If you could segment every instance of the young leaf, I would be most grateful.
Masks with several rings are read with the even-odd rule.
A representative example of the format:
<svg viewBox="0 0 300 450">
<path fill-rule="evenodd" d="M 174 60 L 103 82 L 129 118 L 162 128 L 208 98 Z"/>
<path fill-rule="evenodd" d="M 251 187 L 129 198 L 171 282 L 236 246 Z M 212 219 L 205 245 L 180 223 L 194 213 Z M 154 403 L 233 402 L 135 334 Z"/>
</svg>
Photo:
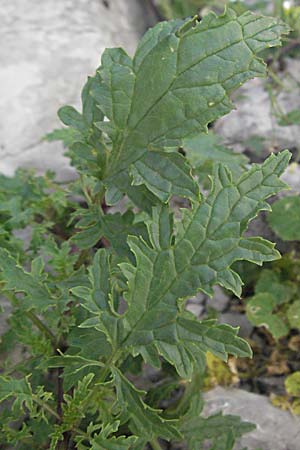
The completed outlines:
<svg viewBox="0 0 300 450">
<path fill-rule="evenodd" d="M 137 390 L 121 372 L 117 368 L 112 368 L 113 377 L 117 392 L 117 401 L 121 408 L 121 410 L 129 424 L 130 428 L 134 435 L 139 436 L 150 441 L 158 436 L 159 436 L 167 440 L 174 439 L 180 439 L 181 435 L 176 426 L 178 421 L 174 420 L 168 420 L 161 417 L 160 412 L 161 411 L 155 410 L 144 403 L 142 399 L 143 391 Z"/>
<path fill-rule="evenodd" d="M 52 297 L 48 289 L 44 283 L 38 279 L 34 277 L 32 273 L 26 272 L 6 250 L 0 248 L 0 262 L 1 278 L 5 283 L 5 290 L 12 290 L 16 292 L 22 292 L 26 295 L 20 302 L 22 309 L 29 310 L 34 309 L 40 312 L 47 310 L 51 306 L 55 305 L 58 300 Z"/>
<path fill-rule="evenodd" d="M 23 404 L 30 409 L 32 408 L 33 400 L 33 396 L 31 386 L 27 378 L 21 379 L 16 379 L 9 377 L 0 377 L 0 403 L 9 398 L 14 398 L 14 407 L 19 409 L 22 408 Z"/>
<path fill-rule="evenodd" d="M 288 334 L 289 329 L 285 323 L 280 316 L 274 313 L 275 308 L 277 303 L 275 298 L 271 294 L 267 293 L 262 293 L 256 295 L 248 301 L 246 309 L 248 318 L 253 325 L 258 326 L 264 326 L 268 329 L 275 339 L 278 339 Z"/>
<path fill-rule="evenodd" d="M 119 213 L 100 216 L 98 210 L 91 209 L 86 215 L 84 223 L 83 223 L 82 219 L 78 225 L 78 229 L 82 222 L 82 229 L 72 236 L 71 241 L 77 245 L 81 249 L 89 248 L 94 245 L 103 237 L 107 240 L 115 252 L 120 256 L 130 257 L 131 253 L 127 243 L 127 239 L 128 235 L 133 235 L 142 236 L 146 239 L 147 237 L 146 228 L 143 222 L 134 222 L 135 217 L 132 211 L 128 211 L 122 215 Z"/>
<path fill-rule="evenodd" d="M 136 442 L 137 438 L 134 436 L 127 437 L 123 436 L 116 437 L 114 436 L 110 438 L 104 437 L 103 437 L 100 432 L 100 434 L 99 434 L 93 438 L 91 442 L 92 446 L 90 450 L 128 450 L 132 449 L 133 444 Z"/>
<path fill-rule="evenodd" d="M 272 213 L 268 215 L 268 221 L 271 227 L 276 234 L 282 239 L 287 241 L 294 240 L 300 240 L 300 196 L 288 196 L 273 203 L 272 208 Z"/>
</svg>

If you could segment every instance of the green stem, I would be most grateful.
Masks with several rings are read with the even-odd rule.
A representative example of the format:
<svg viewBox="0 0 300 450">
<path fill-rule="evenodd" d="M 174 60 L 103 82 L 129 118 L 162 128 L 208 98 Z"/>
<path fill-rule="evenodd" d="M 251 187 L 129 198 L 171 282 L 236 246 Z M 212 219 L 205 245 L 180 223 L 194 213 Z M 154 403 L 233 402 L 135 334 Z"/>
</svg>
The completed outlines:
<svg viewBox="0 0 300 450">
<path fill-rule="evenodd" d="M 268 69 L 268 74 L 278 86 L 280 86 L 282 89 L 287 90 L 286 87 L 282 80 L 269 68 Z M 290 90 L 290 89 L 288 90 L 289 92 Z"/>
<path fill-rule="evenodd" d="M 153 439 L 150 443 L 151 446 L 153 450 L 162 450 L 162 448 L 157 439 Z"/>
<path fill-rule="evenodd" d="M 44 409 L 52 415 L 57 419 L 60 420 L 60 416 L 47 404 L 39 400 L 40 399 L 34 396 L 33 399 L 37 404 L 38 404 Z"/>
<path fill-rule="evenodd" d="M 56 350 L 57 342 L 55 335 L 52 332 L 39 318 L 36 314 L 31 311 L 26 311 L 25 314 L 32 322 L 45 336 L 49 338 L 55 350 Z M 10 292 L 9 291 L 5 291 L 4 295 L 9 299 L 13 306 L 15 306 L 19 307 L 20 303 L 18 299 Z"/>
<path fill-rule="evenodd" d="M 55 335 L 52 332 L 33 312 L 29 311 L 27 312 L 26 313 L 27 316 L 34 324 L 44 335 L 50 339 L 52 344 L 56 351 L 56 349 L 57 343 Z"/>
</svg>

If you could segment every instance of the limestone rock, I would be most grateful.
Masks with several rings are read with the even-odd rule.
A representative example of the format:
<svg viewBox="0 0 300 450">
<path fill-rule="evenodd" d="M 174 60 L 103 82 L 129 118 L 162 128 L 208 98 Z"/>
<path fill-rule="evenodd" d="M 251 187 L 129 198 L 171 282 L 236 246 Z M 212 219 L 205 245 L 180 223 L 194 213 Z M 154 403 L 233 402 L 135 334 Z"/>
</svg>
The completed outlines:
<svg viewBox="0 0 300 450">
<path fill-rule="evenodd" d="M 232 414 L 241 416 L 245 420 L 257 424 L 257 429 L 248 434 L 244 435 L 236 449 L 237 450 L 247 447 L 251 450 L 258 448 L 262 448 L 265 450 L 299 450 L 300 434 L 300 418 L 292 416 L 289 412 L 283 411 L 273 406 L 267 397 L 262 396 L 237 389 L 226 389 L 218 387 L 205 394 L 206 404 L 205 409 L 207 414 L 213 414 L 221 410 L 226 414 Z"/>
<path fill-rule="evenodd" d="M 0 51 L 0 84 L 1 88 L 0 103 L 0 171 L 8 175 L 12 174 L 17 167 L 34 167 L 42 171 L 47 168 L 57 171 L 59 179 L 65 180 L 74 177 L 74 172 L 69 166 L 68 159 L 62 156 L 63 150 L 61 144 L 41 142 L 41 138 L 47 133 L 60 126 L 56 113 L 59 107 L 65 104 L 79 106 L 81 89 L 88 75 L 93 74 L 100 61 L 101 54 L 106 47 L 123 46 L 130 54 L 134 51 L 139 37 L 146 30 L 145 5 L 138 0 L 52 0 L 11 0 L 2 2 L 0 8 L 1 26 L 0 33 L 2 45 Z"/>
<path fill-rule="evenodd" d="M 221 312 L 225 311 L 229 305 L 230 301 L 230 298 L 224 291 L 220 286 L 217 285 L 213 287 L 214 294 L 212 299 L 209 299 L 208 304 L 209 306 L 213 307 L 216 311 Z"/>
<path fill-rule="evenodd" d="M 240 337 L 246 338 L 250 337 L 254 327 L 252 325 L 247 318 L 245 314 L 243 314 L 236 312 L 225 312 L 220 315 L 219 319 L 220 323 L 228 324 L 232 326 L 233 327 L 240 327 L 239 334 Z"/>
<path fill-rule="evenodd" d="M 257 78 L 248 82 L 235 94 L 234 102 L 237 108 L 226 116 L 218 120 L 215 127 L 216 132 L 225 138 L 225 142 L 237 150 L 242 151 L 245 147 L 245 142 L 249 139 L 258 136 L 264 138 L 264 146 L 265 150 L 263 154 L 259 155 L 261 160 L 265 158 L 270 151 L 277 150 L 299 148 L 300 136 L 300 125 L 286 126 L 279 126 L 276 119 L 271 112 L 271 104 L 268 93 L 264 87 L 265 80 Z M 297 81 L 300 68 L 300 61 L 293 59 L 287 59 L 285 72 L 281 76 L 286 88 L 280 92 L 277 99 L 283 111 L 286 113 L 299 108 L 300 100 L 300 93 L 297 85 Z"/>
</svg>

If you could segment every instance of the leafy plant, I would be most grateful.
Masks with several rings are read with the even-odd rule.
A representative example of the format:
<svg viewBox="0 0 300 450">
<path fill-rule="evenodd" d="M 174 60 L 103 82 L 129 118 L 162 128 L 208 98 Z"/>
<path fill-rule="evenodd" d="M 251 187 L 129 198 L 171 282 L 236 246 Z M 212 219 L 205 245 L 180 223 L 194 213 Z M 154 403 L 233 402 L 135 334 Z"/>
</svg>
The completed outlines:
<svg viewBox="0 0 300 450">
<path fill-rule="evenodd" d="M 234 261 L 245 260 L 259 265 L 278 258 L 279 254 L 272 243 L 259 237 L 244 237 L 249 222 L 262 210 L 270 210 L 267 198 L 287 187 L 279 178 L 288 163 L 289 151 L 272 155 L 262 164 L 244 168 L 244 160 L 237 171 L 232 172 L 223 164 L 213 163 L 210 192 L 206 195 L 201 194 L 196 172 L 180 152 L 186 141 L 207 132 L 207 124 L 232 110 L 229 94 L 249 78 L 265 75 L 265 64 L 256 54 L 264 49 L 280 44 L 280 34 L 287 32 L 285 25 L 276 19 L 246 14 L 239 16 L 229 10 L 221 16 L 207 15 L 200 23 L 197 19 L 161 23 L 146 33 L 132 59 L 121 49 L 105 50 L 95 76 L 88 79 L 82 93 L 82 113 L 67 105 L 59 110 L 59 117 L 68 128 L 53 131 L 47 139 L 62 139 L 80 176 L 73 192 L 81 201 L 67 213 L 71 235 L 56 235 L 53 227 L 47 226 L 37 230 L 40 247 L 26 253 L 22 246 L 12 252 L 7 246 L 0 249 L 1 286 L 3 294 L 12 302 L 13 311 L 9 319 L 10 329 L 3 338 L 3 348 L 7 353 L 20 344 L 25 351 L 19 361 L 7 362 L 0 384 L 0 399 L 3 403 L 0 425 L 1 443 L 23 449 L 41 448 L 60 449 L 145 449 L 148 443 L 156 450 L 162 445 L 161 440 L 186 442 L 190 450 L 195 450 L 208 441 L 212 449 L 232 450 L 236 439 L 254 427 L 236 417 L 219 414 L 202 418 L 201 380 L 205 369 L 207 351 L 226 362 L 228 355 L 250 357 L 252 349 L 238 334 L 238 329 L 212 320 L 200 321 L 185 309 L 186 300 L 201 290 L 211 296 L 213 286 L 219 284 L 239 296 L 243 282 L 232 267 Z M 144 392 L 141 381 L 146 369 L 145 363 L 155 368 L 161 381 Z M 171 201 L 174 196 L 186 198 L 185 208 L 171 212 Z M 32 214 L 28 223 L 34 227 L 38 218 Z M 41 203 L 45 203 L 48 193 L 44 192 Z M 54 201 L 50 212 L 58 208 Z M 114 209 L 122 207 L 122 214 Z"/>
<path fill-rule="evenodd" d="M 286 378 L 285 383 L 286 390 L 289 395 L 294 398 L 293 399 L 291 405 L 291 407 L 292 411 L 296 414 L 300 414 L 300 372 L 294 372 L 294 373 Z"/>
<path fill-rule="evenodd" d="M 282 260 L 287 263 L 287 268 L 282 264 L 276 266 L 276 263 L 271 269 L 262 271 L 255 287 L 255 295 L 248 301 L 246 309 L 249 320 L 256 326 L 266 326 L 275 339 L 287 336 L 291 329 L 300 330 L 300 320 L 299 279 L 298 275 L 299 267 L 299 261 L 294 255 L 287 256 Z M 274 202 L 272 206 L 272 212 L 268 216 L 268 222 L 275 233 L 284 241 L 299 240 L 300 210 L 299 196 L 288 196 Z"/>
<path fill-rule="evenodd" d="M 271 269 L 267 269 L 262 271 L 255 287 L 255 294 L 247 303 L 246 309 L 249 320 L 256 326 L 265 326 L 276 339 L 286 336 L 292 328 L 300 329 L 300 322 L 296 320 L 295 311 L 299 303 L 298 298 L 299 292 L 297 283 L 292 281 L 291 276 L 285 279 L 285 273 L 275 266 Z"/>
<path fill-rule="evenodd" d="M 270 225 L 273 230 L 282 240 L 287 241 L 300 240 L 300 198 L 297 194 L 292 196 L 288 196 L 278 200 L 273 204 L 273 213 L 268 215 L 268 221 Z M 288 216 L 288 222 L 286 219 Z"/>
</svg>

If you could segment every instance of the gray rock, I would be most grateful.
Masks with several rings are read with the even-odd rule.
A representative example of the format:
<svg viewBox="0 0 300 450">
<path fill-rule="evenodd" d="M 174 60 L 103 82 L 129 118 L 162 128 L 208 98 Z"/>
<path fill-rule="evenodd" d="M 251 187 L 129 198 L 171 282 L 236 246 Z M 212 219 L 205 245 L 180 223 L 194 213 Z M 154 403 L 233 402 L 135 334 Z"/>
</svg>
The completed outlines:
<svg viewBox="0 0 300 450">
<path fill-rule="evenodd" d="M 230 300 L 230 298 L 224 291 L 220 286 L 217 285 L 213 287 L 213 289 L 214 293 L 213 298 L 209 300 L 209 306 L 213 307 L 216 311 L 221 312 L 225 311 L 227 308 L 229 304 Z"/>
<path fill-rule="evenodd" d="M 246 314 L 242 314 L 235 312 L 228 312 L 220 315 L 219 319 L 220 323 L 223 323 L 228 324 L 234 327 L 240 327 L 239 333 L 239 337 L 240 336 L 244 338 L 248 338 L 251 334 L 254 328 L 245 315 Z"/>
<path fill-rule="evenodd" d="M 196 296 L 188 300 L 186 305 L 186 309 L 194 314 L 197 318 L 201 318 L 205 311 L 206 296 L 201 292 L 198 292 Z"/>
<path fill-rule="evenodd" d="M 279 149 L 299 147 L 300 137 L 300 126 L 296 125 L 283 127 L 278 125 L 276 119 L 271 112 L 271 105 L 268 94 L 264 87 L 265 80 L 255 79 L 246 83 L 236 94 L 234 103 L 237 109 L 232 111 L 230 114 L 218 120 L 215 126 L 216 132 L 224 137 L 227 144 L 239 151 L 242 151 L 246 140 L 254 136 L 260 136 L 264 138 L 265 153 L 261 156 L 265 157 L 268 152 Z M 278 96 L 278 101 L 283 111 L 288 112 L 294 109 L 299 109 L 300 99 L 300 93 L 297 84 L 300 68 L 300 60 L 288 59 L 286 71 L 281 77 L 286 85 L 286 89 L 282 90 Z"/>
<path fill-rule="evenodd" d="M 222 410 L 224 414 L 232 414 L 241 416 L 245 420 L 257 424 L 256 430 L 244 436 L 236 448 L 238 450 L 246 446 L 251 450 L 261 447 L 265 450 L 299 450 L 300 446 L 300 418 L 292 416 L 289 412 L 283 411 L 273 406 L 267 397 L 262 396 L 237 389 L 226 389 L 218 387 L 205 394 L 206 403 L 205 410 L 206 414 L 210 415 Z"/>
<path fill-rule="evenodd" d="M 288 184 L 291 189 L 290 191 L 284 191 L 283 190 L 282 195 L 292 195 L 298 193 L 299 195 L 300 191 L 300 165 L 296 163 L 293 163 L 289 165 L 282 177 L 282 180 Z"/>
<path fill-rule="evenodd" d="M 74 171 L 70 168 L 68 159 L 62 156 L 63 152 L 62 147 L 59 143 L 51 143 L 41 142 L 41 138 L 47 133 L 60 126 L 56 113 L 59 107 L 65 104 L 79 106 L 81 89 L 88 75 L 93 74 L 100 61 L 101 54 L 106 47 L 121 46 L 131 53 L 135 50 L 139 36 L 146 30 L 145 5 L 138 0 L 107 0 L 107 8 L 102 0 L 11 0 L 1 3 L 1 25 L 0 34 L 2 45 L 0 51 L 0 84 L 1 88 L 0 103 L 0 171 L 8 175 L 12 174 L 17 167 L 34 167 L 43 172 L 46 168 L 57 171 L 59 179 L 67 180 L 74 177 Z"/>
<path fill-rule="evenodd" d="M 205 308 L 203 305 L 195 303 L 192 303 L 188 302 L 186 306 L 186 309 L 194 314 L 197 318 L 201 318 L 205 310 Z"/>
</svg>

